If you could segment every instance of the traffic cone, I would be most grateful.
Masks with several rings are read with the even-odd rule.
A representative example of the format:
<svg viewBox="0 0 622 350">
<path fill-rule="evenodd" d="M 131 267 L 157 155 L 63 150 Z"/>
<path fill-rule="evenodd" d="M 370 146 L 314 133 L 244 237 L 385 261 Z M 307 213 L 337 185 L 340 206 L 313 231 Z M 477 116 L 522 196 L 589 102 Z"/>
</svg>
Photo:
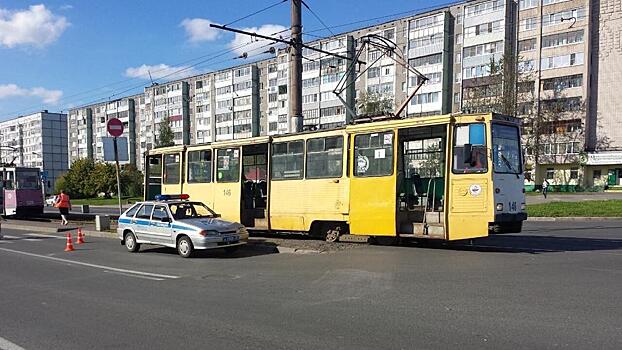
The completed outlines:
<svg viewBox="0 0 622 350">
<path fill-rule="evenodd" d="M 77 239 L 76 243 L 78 244 L 82 244 L 85 243 L 84 238 L 84 234 L 83 236 L 81 228 L 78 228 L 77 233 Z"/>
<path fill-rule="evenodd" d="M 64 251 L 66 252 L 70 251 L 74 251 L 74 248 L 72 242 L 72 238 L 71 233 L 67 233 L 66 238 L 66 247 Z"/>
</svg>

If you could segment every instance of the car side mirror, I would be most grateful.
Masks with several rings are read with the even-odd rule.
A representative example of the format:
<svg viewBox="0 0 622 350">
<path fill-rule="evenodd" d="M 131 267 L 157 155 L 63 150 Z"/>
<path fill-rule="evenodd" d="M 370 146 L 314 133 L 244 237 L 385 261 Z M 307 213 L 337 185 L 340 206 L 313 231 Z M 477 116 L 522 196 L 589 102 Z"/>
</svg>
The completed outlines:
<svg viewBox="0 0 622 350">
<path fill-rule="evenodd" d="M 466 164 L 472 164 L 473 162 L 473 149 L 472 144 L 464 144 L 463 149 L 463 163 Z"/>
<path fill-rule="evenodd" d="M 170 217 L 163 217 L 162 219 L 161 217 L 161 222 L 171 222 L 171 221 Z"/>
</svg>

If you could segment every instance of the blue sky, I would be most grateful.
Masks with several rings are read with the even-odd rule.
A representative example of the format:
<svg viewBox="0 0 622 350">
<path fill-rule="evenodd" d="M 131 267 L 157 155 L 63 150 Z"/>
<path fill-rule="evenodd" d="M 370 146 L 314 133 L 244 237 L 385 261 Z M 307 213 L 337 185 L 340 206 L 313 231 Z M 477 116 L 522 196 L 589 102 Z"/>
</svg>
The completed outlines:
<svg viewBox="0 0 622 350">
<path fill-rule="evenodd" d="M 150 71 L 155 77 L 176 71 L 179 67 L 189 67 L 181 76 L 243 63 L 233 59 L 240 52 L 231 52 L 194 67 L 189 66 L 203 59 L 211 58 L 220 51 L 243 45 L 238 51 L 250 51 L 258 44 L 246 45 L 249 38 L 209 29 L 209 22 L 225 24 L 278 2 L 274 0 L 243 1 L 239 0 L 216 1 L 186 0 L 171 1 L 105 0 L 67 0 L 36 2 L 0 0 L 0 121 L 39 110 L 64 111 L 72 107 L 119 94 L 126 95 L 140 92 L 149 81 L 146 71 Z M 448 1 L 316 0 L 307 0 L 307 4 L 330 27 L 410 11 L 422 10 Z M 289 2 L 284 2 L 266 11 L 230 25 L 237 28 L 250 28 L 269 35 L 289 26 Z M 303 9 L 303 31 L 322 29 L 322 25 L 308 10 Z M 373 20 L 332 29 L 336 33 L 382 22 L 397 17 L 391 17 L 381 20 Z M 323 37 L 331 34 L 325 30 L 312 33 Z"/>
</svg>

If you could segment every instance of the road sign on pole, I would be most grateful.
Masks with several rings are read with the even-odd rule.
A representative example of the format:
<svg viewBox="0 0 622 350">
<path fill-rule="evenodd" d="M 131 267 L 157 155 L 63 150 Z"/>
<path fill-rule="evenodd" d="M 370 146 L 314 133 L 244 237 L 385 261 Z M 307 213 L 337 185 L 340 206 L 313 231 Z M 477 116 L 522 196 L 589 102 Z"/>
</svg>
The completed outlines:
<svg viewBox="0 0 622 350">
<path fill-rule="evenodd" d="M 114 151 L 116 167 L 117 189 L 118 202 L 119 210 L 119 215 L 123 214 L 122 213 L 121 195 L 120 178 L 120 170 L 118 152 L 117 138 L 123 134 L 123 123 L 119 119 L 115 118 L 110 118 L 107 123 L 107 130 L 110 135 L 114 137 L 113 141 L 114 147 Z"/>
<path fill-rule="evenodd" d="M 115 118 L 112 118 L 108 120 L 107 125 L 107 130 L 110 135 L 114 137 L 118 137 L 122 135 L 123 133 L 123 124 L 119 119 Z"/>
</svg>

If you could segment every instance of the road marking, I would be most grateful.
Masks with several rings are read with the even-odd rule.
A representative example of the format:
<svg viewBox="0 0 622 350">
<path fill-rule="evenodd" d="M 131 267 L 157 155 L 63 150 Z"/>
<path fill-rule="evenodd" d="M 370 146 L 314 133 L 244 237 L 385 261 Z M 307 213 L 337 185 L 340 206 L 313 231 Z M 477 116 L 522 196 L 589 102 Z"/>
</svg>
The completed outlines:
<svg viewBox="0 0 622 350">
<path fill-rule="evenodd" d="M 4 238 L 11 239 L 18 239 L 22 237 L 17 236 L 7 235 L 3 235 Z"/>
<path fill-rule="evenodd" d="M 5 350 L 25 350 L 25 349 L 13 343 L 8 340 L 1 337 L 0 338 L 0 349 Z"/>
<path fill-rule="evenodd" d="M 82 262 L 65 259 L 44 255 L 37 254 L 16 250 L 4 248 L 0 248 L 1 251 L 11 252 L 28 256 L 51 260 L 59 262 L 72 264 L 89 267 L 105 270 L 118 272 L 133 275 L 147 277 L 166 279 L 176 279 L 182 276 L 169 275 L 152 273 L 133 270 L 117 268 L 103 265 L 100 265 Z"/>
<path fill-rule="evenodd" d="M 162 281 L 166 279 L 162 278 L 157 278 L 145 276 L 135 275 L 124 273 L 121 272 L 104 270 L 105 273 L 110 273 L 125 276 L 136 278 L 141 278 L 151 280 Z"/>
</svg>

